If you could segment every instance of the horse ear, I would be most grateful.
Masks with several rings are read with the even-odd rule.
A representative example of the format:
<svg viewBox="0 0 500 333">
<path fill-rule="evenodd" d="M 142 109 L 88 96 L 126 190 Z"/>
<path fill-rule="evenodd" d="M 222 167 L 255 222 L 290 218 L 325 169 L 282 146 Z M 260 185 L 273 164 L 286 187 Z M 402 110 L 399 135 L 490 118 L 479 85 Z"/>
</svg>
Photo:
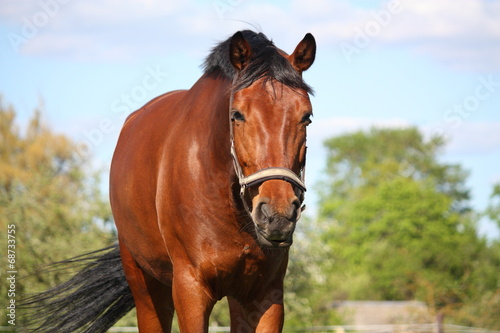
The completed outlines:
<svg viewBox="0 0 500 333">
<path fill-rule="evenodd" d="M 237 31 L 231 39 L 230 44 L 229 50 L 230 54 L 230 60 L 235 69 L 239 71 L 243 70 L 248 64 L 251 56 L 252 55 L 251 48 L 249 44 L 245 39 L 240 31 Z"/>
<path fill-rule="evenodd" d="M 297 46 L 292 54 L 288 58 L 288 59 L 292 65 L 297 71 L 302 72 L 308 69 L 313 63 L 315 59 L 316 49 L 316 44 L 315 39 L 311 33 L 307 33 L 300 43 Z"/>
</svg>

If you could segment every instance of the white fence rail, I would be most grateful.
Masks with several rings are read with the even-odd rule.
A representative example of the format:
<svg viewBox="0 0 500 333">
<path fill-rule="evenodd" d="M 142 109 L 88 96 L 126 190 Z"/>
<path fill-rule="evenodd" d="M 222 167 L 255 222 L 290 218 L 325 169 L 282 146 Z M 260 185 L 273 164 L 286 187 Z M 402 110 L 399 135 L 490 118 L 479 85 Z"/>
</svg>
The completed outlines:
<svg viewBox="0 0 500 333">
<path fill-rule="evenodd" d="M 292 332 L 297 333 L 301 332 L 330 333 L 437 333 L 438 329 L 437 324 L 401 324 L 399 325 L 353 325 L 331 326 L 318 326 L 303 328 L 292 328 L 285 329 L 284 333 Z M 470 327 L 445 324 L 443 328 L 444 333 L 500 333 L 500 331 L 494 331 L 485 329 Z M 110 332 L 117 333 L 137 333 L 138 331 L 136 327 L 114 327 L 108 331 Z M 211 327 L 209 330 L 210 333 L 226 332 L 230 332 L 229 327 Z"/>
<path fill-rule="evenodd" d="M 355 325 L 333 326 L 319 326 L 304 328 L 286 329 L 284 333 L 292 332 L 297 333 L 301 332 L 328 333 L 437 333 L 438 329 L 437 324 L 402 324 L 398 325 Z M 478 328 L 454 325 L 444 324 L 443 329 L 444 333 L 500 333 L 500 331 L 496 331 Z M 114 333 L 138 333 L 137 327 L 113 327 L 107 332 Z M 229 327 L 211 327 L 209 330 L 210 333 L 226 332 L 230 332 Z M 0 332 L 16 332 L 16 327 L 11 326 L 9 327 L 0 327 Z"/>
</svg>

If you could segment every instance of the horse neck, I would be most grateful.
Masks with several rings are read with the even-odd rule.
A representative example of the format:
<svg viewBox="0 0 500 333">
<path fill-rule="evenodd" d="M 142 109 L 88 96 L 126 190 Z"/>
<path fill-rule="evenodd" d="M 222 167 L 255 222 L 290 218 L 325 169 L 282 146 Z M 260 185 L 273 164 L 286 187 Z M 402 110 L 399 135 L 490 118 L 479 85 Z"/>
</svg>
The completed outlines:
<svg viewBox="0 0 500 333">
<path fill-rule="evenodd" d="M 230 130 L 229 111 L 230 87 L 232 80 L 218 76 L 204 74 L 190 90 L 192 97 L 197 99 L 193 116 L 205 123 L 204 127 L 196 129 L 204 133 L 204 142 L 202 162 L 204 170 L 212 183 L 205 186 L 207 190 L 206 197 L 219 193 L 227 196 L 228 200 L 218 200 L 225 205 L 230 204 L 230 210 L 218 209 L 213 199 L 210 205 L 216 212 L 221 221 L 232 221 L 238 230 L 238 234 L 242 227 L 241 223 L 247 224 L 249 219 L 239 196 L 239 184 L 234 167 L 230 149 Z M 222 194 L 227 190 L 226 194 Z"/>
<path fill-rule="evenodd" d="M 232 160 L 230 154 L 229 112 L 229 90 L 231 82 L 230 80 L 219 75 L 211 74 L 204 74 L 195 84 L 190 90 L 190 95 L 196 99 L 195 106 L 193 110 L 195 119 L 199 119 L 203 126 L 204 133 L 207 133 L 204 139 L 206 146 L 204 146 L 206 168 L 212 168 L 212 170 L 221 169 L 227 173 L 232 167 Z"/>
</svg>

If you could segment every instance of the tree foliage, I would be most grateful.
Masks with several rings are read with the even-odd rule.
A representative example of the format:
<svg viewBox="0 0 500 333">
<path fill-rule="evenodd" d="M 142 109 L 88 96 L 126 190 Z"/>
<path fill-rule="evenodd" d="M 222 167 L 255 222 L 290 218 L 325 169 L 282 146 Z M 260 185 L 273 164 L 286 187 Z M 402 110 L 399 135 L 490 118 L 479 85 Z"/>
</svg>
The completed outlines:
<svg viewBox="0 0 500 333">
<path fill-rule="evenodd" d="M 494 185 L 492 193 L 490 197 L 490 203 L 486 210 L 485 215 L 492 221 L 496 222 L 497 225 L 500 229 L 500 183 L 498 183 Z"/>
<path fill-rule="evenodd" d="M 0 99 L 0 226 L 2 235 L 6 235 L 8 226 L 14 226 L 16 241 L 16 256 L 15 269 L 17 273 L 15 298 L 18 302 L 22 294 L 31 293 L 43 290 L 60 282 L 68 276 L 63 272 L 37 273 L 37 269 L 52 262 L 65 259 L 101 248 L 113 242 L 113 236 L 102 228 L 103 224 L 111 219 L 109 208 L 100 191 L 97 174 L 91 170 L 89 156 L 83 153 L 82 148 L 66 136 L 52 132 L 43 122 L 40 110 L 36 110 L 24 130 L 20 130 L 16 120 L 16 111 L 11 107 L 5 107 Z M 8 304 L 6 283 L 0 283 L 0 304 Z M 4 254 L 7 248 L 7 236 L 0 238 L 0 247 Z M 6 323 L 5 307 L 2 307 L 0 325 Z M 7 262 L 3 262 L 2 268 L 7 267 Z"/>
<path fill-rule="evenodd" d="M 445 144 L 441 137 L 434 137 L 426 140 L 416 128 L 399 129 L 372 129 L 368 132 L 358 132 L 330 139 L 325 143 L 328 150 L 327 176 L 321 187 L 320 222 L 325 230 L 320 237 L 326 248 L 323 255 L 328 258 L 324 266 L 329 279 L 325 285 L 331 299 L 376 300 L 424 300 L 434 312 L 463 322 L 474 323 L 471 318 L 464 319 L 463 311 L 472 304 L 476 304 L 475 310 L 479 311 L 482 295 L 489 293 L 498 299 L 498 270 L 500 266 L 499 256 L 492 251 L 498 244 L 489 244 L 477 235 L 476 222 L 479 216 L 468 207 L 469 192 L 465 185 L 467 174 L 459 165 L 447 164 L 439 161 L 438 154 Z M 488 326 L 498 328 L 500 324 L 498 320 Z M 484 317 L 485 313 L 474 315 L 476 319 Z M 484 311 L 491 311 L 484 306 Z"/>
</svg>

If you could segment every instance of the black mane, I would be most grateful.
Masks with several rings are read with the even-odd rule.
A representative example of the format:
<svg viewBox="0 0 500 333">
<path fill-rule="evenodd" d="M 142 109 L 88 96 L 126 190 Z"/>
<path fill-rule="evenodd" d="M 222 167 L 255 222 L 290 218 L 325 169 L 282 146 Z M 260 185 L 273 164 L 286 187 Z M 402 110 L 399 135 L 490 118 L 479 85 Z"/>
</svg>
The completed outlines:
<svg viewBox="0 0 500 333">
<path fill-rule="evenodd" d="M 265 78 L 265 81 L 271 80 L 275 80 L 289 87 L 297 89 L 302 89 L 311 94 L 313 93 L 312 88 L 304 82 L 300 73 L 293 68 L 289 61 L 280 54 L 278 49 L 271 40 L 261 33 L 257 33 L 245 29 L 242 33 L 246 41 L 250 44 L 252 51 L 252 56 L 249 65 L 239 74 L 237 82 L 234 83 L 233 90 L 236 91 L 247 87 L 260 78 Z M 236 71 L 230 61 L 229 56 L 229 48 L 231 37 L 229 39 L 215 46 L 212 51 L 206 59 L 203 66 L 205 74 L 219 74 L 229 79 L 233 79 Z"/>
</svg>

